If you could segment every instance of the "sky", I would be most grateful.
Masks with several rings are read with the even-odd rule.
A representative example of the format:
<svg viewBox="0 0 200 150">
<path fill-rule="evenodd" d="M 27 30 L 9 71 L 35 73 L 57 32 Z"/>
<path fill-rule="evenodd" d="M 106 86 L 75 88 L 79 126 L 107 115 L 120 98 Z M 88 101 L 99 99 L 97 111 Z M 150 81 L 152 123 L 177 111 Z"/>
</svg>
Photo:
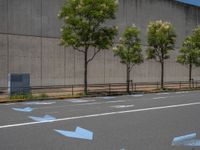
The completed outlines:
<svg viewBox="0 0 200 150">
<path fill-rule="evenodd" d="M 179 2 L 180 2 L 191 5 L 195 6 L 200 7 L 200 0 L 175 0 Z"/>
</svg>

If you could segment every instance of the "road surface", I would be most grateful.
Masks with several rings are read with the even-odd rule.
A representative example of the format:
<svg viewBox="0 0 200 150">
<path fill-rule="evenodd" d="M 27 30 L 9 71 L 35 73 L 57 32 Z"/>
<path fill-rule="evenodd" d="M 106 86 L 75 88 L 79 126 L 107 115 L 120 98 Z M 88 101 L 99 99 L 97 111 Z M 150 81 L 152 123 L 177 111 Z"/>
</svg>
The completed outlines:
<svg viewBox="0 0 200 150">
<path fill-rule="evenodd" d="M 197 136 L 200 137 L 200 91 L 181 92 L 150 94 L 139 94 L 126 96 L 108 97 L 85 98 L 81 99 L 56 100 L 37 102 L 26 102 L 14 104 L 0 104 L 0 150 L 185 150 L 192 149 L 191 147 L 181 146 L 172 146 L 172 140 L 175 137 L 192 133 L 197 133 Z M 44 118 L 43 121 L 34 120 L 34 118 Z M 58 130 L 69 134 L 65 135 L 58 132 Z M 81 131 L 75 130 L 78 128 L 84 130 L 82 134 Z M 15 109 L 21 109 L 20 111 Z"/>
</svg>

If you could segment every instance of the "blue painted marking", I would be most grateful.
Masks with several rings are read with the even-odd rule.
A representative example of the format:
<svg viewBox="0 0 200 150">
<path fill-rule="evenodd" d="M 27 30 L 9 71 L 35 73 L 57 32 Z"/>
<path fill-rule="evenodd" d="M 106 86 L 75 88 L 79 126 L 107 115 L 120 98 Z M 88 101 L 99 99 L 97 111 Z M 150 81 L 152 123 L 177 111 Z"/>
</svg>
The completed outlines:
<svg viewBox="0 0 200 150">
<path fill-rule="evenodd" d="M 93 132 L 90 131 L 82 128 L 81 127 L 77 127 L 75 131 L 72 131 L 58 130 L 55 129 L 53 130 L 67 137 L 76 138 L 80 139 L 93 140 Z"/>
<path fill-rule="evenodd" d="M 191 5 L 195 6 L 200 7 L 200 0 L 176 0 L 177 2 L 181 2 L 182 3 Z"/>
<path fill-rule="evenodd" d="M 190 141 L 186 141 L 182 144 L 185 146 L 194 147 L 200 147 L 200 140 L 191 140 Z"/>
<path fill-rule="evenodd" d="M 27 108 L 11 108 L 16 111 L 26 112 L 30 112 L 34 109 L 30 107 L 25 107 Z"/>
<path fill-rule="evenodd" d="M 30 116 L 28 117 L 34 120 L 34 121 L 41 122 L 53 122 L 56 118 L 52 116 L 48 115 L 43 116 L 45 117 L 36 117 Z"/>
<path fill-rule="evenodd" d="M 184 146 L 195 147 L 200 147 L 200 140 L 196 139 L 197 135 L 196 133 L 191 133 L 193 134 L 183 135 L 185 136 L 175 137 L 172 142 L 173 147 L 175 145 L 180 146 L 180 145 Z"/>
<path fill-rule="evenodd" d="M 175 137 L 172 142 L 172 145 L 175 145 L 180 144 L 185 141 L 191 140 L 196 138 L 197 134 L 195 133 L 191 133 L 193 134 L 188 134 L 183 136 Z"/>
</svg>

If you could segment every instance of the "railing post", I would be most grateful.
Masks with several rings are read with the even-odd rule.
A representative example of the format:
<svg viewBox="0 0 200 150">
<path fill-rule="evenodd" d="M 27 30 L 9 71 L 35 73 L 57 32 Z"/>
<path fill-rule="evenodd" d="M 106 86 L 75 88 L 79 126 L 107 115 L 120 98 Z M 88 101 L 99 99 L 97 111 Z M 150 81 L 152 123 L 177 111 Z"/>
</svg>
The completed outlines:
<svg viewBox="0 0 200 150">
<path fill-rule="evenodd" d="M 74 86 L 72 84 L 72 97 L 74 94 Z"/>
<path fill-rule="evenodd" d="M 193 78 L 192 83 L 194 89 L 195 87 L 195 82 Z"/>
<path fill-rule="evenodd" d="M 131 79 L 131 82 L 132 92 L 133 94 L 133 81 Z"/>
<path fill-rule="evenodd" d="M 180 80 L 179 87 L 181 90 L 181 82 Z"/>
<path fill-rule="evenodd" d="M 131 90 L 133 94 L 133 80 L 130 80 L 131 84 Z"/>
<path fill-rule="evenodd" d="M 137 86 L 135 82 L 134 86 L 135 84 L 135 92 L 137 90 Z"/>
<path fill-rule="evenodd" d="M 109 96 L 111 93 L 111 84 L 109 82 Z"/>
<path fill-rule="evenodd" d="M 157 81 L 157 89 L 159 89 L 159 83 Z"/>
</svg>

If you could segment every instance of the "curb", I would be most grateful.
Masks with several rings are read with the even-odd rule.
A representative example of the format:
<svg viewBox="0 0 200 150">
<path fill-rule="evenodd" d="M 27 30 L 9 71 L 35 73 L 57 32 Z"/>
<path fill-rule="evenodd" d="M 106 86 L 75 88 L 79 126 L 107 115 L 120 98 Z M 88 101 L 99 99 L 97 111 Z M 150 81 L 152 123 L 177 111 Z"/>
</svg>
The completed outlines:
<svg viewBox="0 0 200 150">
<path fill-rule="evenodd" d="M 104 94 L 90 95 L 82 96 L 78 96 L 64 97 L 66 96 L 60 97 L 62 96 L 58 97 L 60 96 L 56 97 L 52 97 L 43 99 L 20 99 L 8 100 L 4 100 L 0 101 L 0 104 L 13 103 L 27 102 L 36 101 L 40 101 L 55 100 L 71 99 L 82 98 L 90 98 L 94 97 L 109 96 L 117 96 L 130 95 L 125 92 L 124 93 L 122 92 L 120 93 L 116 94 L 104 95 L 106 94 L 102 95 Z M 138 92 L 134 92 L 131 94 L 145 94 L 158 93 L 171 92 L 186 91 L 196 91 L 200 90 L 199 88 L 195 89 L 188 89 L 178 90 L 174 90 L 158 91 L 148 91 L 150 92 L 144 91 Z"/>
</svg>

